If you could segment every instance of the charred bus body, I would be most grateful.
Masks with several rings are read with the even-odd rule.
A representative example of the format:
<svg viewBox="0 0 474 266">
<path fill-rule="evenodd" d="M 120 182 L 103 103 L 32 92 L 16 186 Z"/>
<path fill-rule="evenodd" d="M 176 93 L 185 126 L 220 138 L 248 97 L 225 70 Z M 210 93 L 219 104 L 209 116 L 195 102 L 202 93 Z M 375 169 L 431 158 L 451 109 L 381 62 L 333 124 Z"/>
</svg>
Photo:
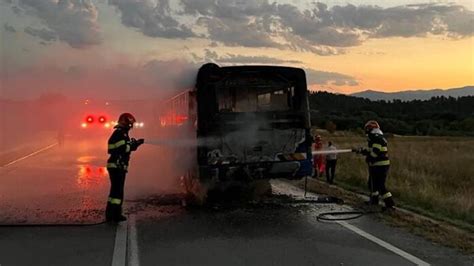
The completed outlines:
<svg viewBox="0 0 474 266">
<path fill-rule="evenodd" d="M 168 113 L 160 119 L 162 125 L 173 124 L 181 128 L 179 135 L 192 134 L 196 141 L 195 145 L 190 145 L 178 153 L 186 154 L 184 160 L 188 162 L 190 167 L 183 175 L 183 183 L 187 191 L 201 199 L 205 198 L 208 192 L 236 186 L 247 186 L 258 180 L 267 180 L 271 178 L 297 178 L 312 174 L 310 122 L 305 72 L 299 68 L 268 66 L 243 66 L 221 67 L 214 64 L 205 64 L 199 70 L 195 88 L 172 98 L 173 102 L 168 102 L 167 106 Z M 173 105 L 175 111 L 168 111 Z M 180 103 L 183 108 L 176 108 Z"/>
</svg>

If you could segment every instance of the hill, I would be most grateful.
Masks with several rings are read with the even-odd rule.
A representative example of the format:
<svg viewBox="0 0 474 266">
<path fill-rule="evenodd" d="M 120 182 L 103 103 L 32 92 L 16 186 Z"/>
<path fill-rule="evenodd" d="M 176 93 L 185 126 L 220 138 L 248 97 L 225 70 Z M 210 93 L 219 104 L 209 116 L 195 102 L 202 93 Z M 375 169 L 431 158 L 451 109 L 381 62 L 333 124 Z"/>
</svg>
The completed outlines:
<svg viewBox="0 0 474 266">
<path fill-rule="evenodd" d="M 386 132 L 405 135 L 445 135 L 474 136 L 474 96 L 465 96 L 457 98 L 441 96 L 422 101 L 423 100 L 403 101 L 399 100 L 389 101 L 372 101 L 367 99 L 345 95 L 328 93 L 329 92 L 315 92 L 310 94 L 309 99 L 311 111 L 312 124 L 320 128 L 348 130 L 361 130 L 365 121 L 372 119 L 376 119 L 381 125 Z"/>
<path fill-rule="evenodd" d="M 466 96 L 474 96 L 474 86 L 465 86 L 465 87 L 449 89 L 445 90 L 438 89 L 428 90 L 414 90 L 395 92 L 390 93 L 371 90 L 368 90 L 351 94 L 351 96 L 366 98 L 370 100 L 382 100 L 389 101 L 397 99 L 404 101 L 421 100 L 428 100 L 433 97 L 438 97 L 442 96 L 447 97 L 454 97 L 456 98 Z"/>
</svg>

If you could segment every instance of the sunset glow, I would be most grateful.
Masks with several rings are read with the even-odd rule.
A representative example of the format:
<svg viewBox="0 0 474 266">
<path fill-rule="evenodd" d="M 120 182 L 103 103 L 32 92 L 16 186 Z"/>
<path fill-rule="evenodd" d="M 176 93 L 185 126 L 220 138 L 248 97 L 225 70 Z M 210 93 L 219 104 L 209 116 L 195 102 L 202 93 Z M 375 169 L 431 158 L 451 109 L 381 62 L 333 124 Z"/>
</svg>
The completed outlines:
<svg viewBox="0 0 474 266">
<path fill-rule="evenodd" d="M 411 89 L 455 88 L 474 84 L 474 15 L 472 1 L 458 1 L 453 3 L 429 1 L 425 3 L 406 1 L 369 1 L 365 0 L 312 2 L 308 1 L 225 1 L 153 1 L 149 0 L 129 2 L 123 0 L 111 1 L 71 1 L 68 7 L 59 6 L 57 0 L 36 1 L 0 1 L 2 24 L 2 62 L 1 69 L 2 89 L 0 98 L 33 98 L 46 92 L 58 92 L 74 97 L 97 97 L 142 95 L 157 96 L 192 86 L 195 71 L 202 63 L 211 61 L 222 65 L 245 64 L 274 64 L 306 68 L 309 87 L 314 90 L 327 90 L 332 92 L 349 93 L 370 89 L 384 91 L 401 91 Z M 220 14 L 227 9 L 230 13 Z M 259 11 L 263 17 L 256 16 Z"/>
</svg>

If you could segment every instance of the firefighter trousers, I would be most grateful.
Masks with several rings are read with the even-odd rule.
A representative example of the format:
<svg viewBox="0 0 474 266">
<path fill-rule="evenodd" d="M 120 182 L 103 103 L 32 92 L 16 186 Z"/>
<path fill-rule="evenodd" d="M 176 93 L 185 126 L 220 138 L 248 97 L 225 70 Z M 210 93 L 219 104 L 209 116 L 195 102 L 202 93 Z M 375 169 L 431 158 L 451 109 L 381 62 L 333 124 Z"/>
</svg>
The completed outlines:
<svg viewBox="0 0 474 266">
<path fill-rule="evenodd" d="M 386 207 L 393 207 L 394 205 L 393 199 L 391 193 L 387 189 L 385 183 L 388 175 L 389 165 L 384 166 L 369 166 L 369 170 L 368 187 L 371 194 L 371 202 L 374 204 L 378 204 L 379 195 L 381 196 L 385 203 Z"/>
<path fill-rule="evenodd" d="M 107 168 L 109 174 L 111 186 L 108 200 L 106 210 L 106 217 L 107 221 L 119 219 L 122 214 L 122 207 L 124 196 L 124 187 L 126 174 L 126 170 L 121 169 L 117 168 Z"/>
</svg>

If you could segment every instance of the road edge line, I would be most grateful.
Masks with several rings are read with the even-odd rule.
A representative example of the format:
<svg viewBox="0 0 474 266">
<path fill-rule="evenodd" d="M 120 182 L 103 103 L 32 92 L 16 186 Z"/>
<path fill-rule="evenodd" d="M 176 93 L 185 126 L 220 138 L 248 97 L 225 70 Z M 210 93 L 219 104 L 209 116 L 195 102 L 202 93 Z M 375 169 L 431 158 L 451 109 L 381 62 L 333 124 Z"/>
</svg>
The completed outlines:
<svg viewBox="0 0 474 266">
<path fill-rule="evenodd" d="M 127 224 L 129 223 L 121 222 L 123 223 L 119 223 L 116 227 L 117 227 L 115 237 L 113 253 L 112 260 L 112 266 L 126 266 L 127 244 L 127 236 L 128 232 L 127 231 L 128 227 Z"/>
<path fill-rule="evenodd" d="M 342 226 L 367 239 L 392 252 L 400 256 L 417 265 L 427 266 L 430 265 L 430 264 L 420 259 L 415 256 L 408 253 L 396 247 L 389 243 L 382 240 L 382 239 L 378 238 L 371 234 L 366 232 L 359 228 L 355 226 L 344 221 L 337 221 L 335 222 L 339 224 Z"/>
<path fill-rule="evenodd" d="M 428 266 L 430 264 L 420 259 L 415 256 L 410 254 L 375 236 L 355 226 L 344 221 L 334 221 L 349 230 L 361 236 L 398 255 L 417 265 Z M 279 179 L 279 182 L 285 183 L 303 192 L 303 189 L 288 182 Z M 338 217 L 331 216 L 329 215 L 328 217 L 336 219 Z M 352 209 L 352 206 L 346 205 Z M 312 193 L 314 192 L 309 192 Z"/>
<path fill-rule="evenodd" d="M 6 167 L 14 164 L 18 162 L 31 157 L 37 154 L 52 148 L 53 147 L 57 145 L 58 145 L 57 141 L 56 143 L 54 143 L 29 154 L 22 157 L 14 160 L 6 164 L 1 166 L 2 167 Z"/>
<path fill-rule="evenodd" d="M 137 237 L 136 218 L 137 217 L 133 214 L 129 216 L 128 232 L 127 253 L 127 258 L 128 266 L 138 266 L 140 265 L 139 260 L 139 253 Z"/>
</svg>

